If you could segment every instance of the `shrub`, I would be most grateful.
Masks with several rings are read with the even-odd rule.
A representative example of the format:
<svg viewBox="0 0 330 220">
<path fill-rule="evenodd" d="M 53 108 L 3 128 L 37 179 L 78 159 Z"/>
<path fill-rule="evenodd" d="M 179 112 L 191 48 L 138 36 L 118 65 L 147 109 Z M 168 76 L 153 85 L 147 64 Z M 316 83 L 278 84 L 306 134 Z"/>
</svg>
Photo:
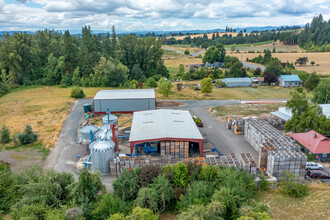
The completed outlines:
<svg viewBox="0 0 330 220">
<path fill-rule="evenodd" d="M 137 183 L 138 183 L 138 180 L 137 173 L 133 171 L 129 171 L 125 169 L 121 173 L 118 179 L 114 180 L 113 184 L 114 190 L 114 194 L 120 198 L 125 201 L 134 200 L 136 197 L 140 187 Z"/>
<path fill-rule="evenodd" d="M 268 190 L 269 188 L 269 183 L 266 178 L 264 173 L 262 171 L 259 175 L 260 180 L 259 185 L 259 189 L 263 191 L 264 190 Z"/>
<path fill-rule="evenodd" d="M 295 182 L 295 180 L 293 180 L 297 177 L 295 175 L 288 171 L 286 172 L 285 172 L 282 178 L 280 186 L 282 190 L 284 193 L 294 197 L 303 197 L 308 195 L 308 186 L 300 183 Z"/>
<path fill-rule="evenodd" d="M 84 213 L 83 212 L 79 207 L 73 207 L 75 208 L 71 208 L 65 211 L 65 217 L 69 220 L 76 220 L 81 219 Z"/>
<path fill-rule="evenodd" d="M 213 87 L 212 80 L 209 76 L 208 78 L 204 78 L 201 82 L 201 91 L 203 94 L 207 94 L 212 93 Z"/>
<path fill-rule="evenodd" d="M 5 144 L 5 143 L 9 143 L 11 141 L 10 136 L 10 132 L 8 128 L 4 125 L 3 125 L 2 129 L 0 131 L 0 143 Z"/>
<path fill-rule="evenodd" d="M 23 133 L 20 133 L 17 135 L 19 140 L 22 145 L 24 145 L 32 143 L 36 141 L 38 137 L 38 135 L 32 131 L 32 127 L 30 125 L 26 125 L 25 129 Z"/>
<path fill-rule="evenodd" d="M 212 201 L 217 201 L 224 205 L 224 210 L 223 215 L 225 219 L 234 219 L 238 217 L 239 212 L 240 202 L 241 198 L 235 194 L 232 190 L 228 189 L 229 188 L 222 187 L 221 189 L 215 192 L 212 198 Z"/>
<path fill-rule="evenodd" d="M 154 179 L 154 183 L 152 184 L 151 185 L 152 188 L 156 190 L 157 195 L 158 199 L 157 198 L 158 206 L 158 211 L 162 212 L 165 210 L 166 206 L 170 201 L 173 198 L 174 194 L 173 187 L 169 180 L 165 178 L 165 176 L 161 175 Z"/>
<path fill-rule="evenodd" d="M 185 55 L 189 55 L 191 53 L 186 49 L 184 53 Z"/>
<path fill-rule="evenodd" d="M 111 217 L 107 219 L 110 220 L 125 220 L 126 219 L 124 215 L 120 213 L 116 213 L 112 215 L 111 216 Z"/>
<path fill-rule="evenodd" d="M 133 79 L 132 81 L 131 79 L 131 85 L 133 89 L 139 88 L 138 87 L 138 81 Z"/>
<path fill-rule="evenodd" d="M 189 172 L 186 166 L 181 162 L 179 163 L 177 163 L 174 168 L 174 180 L 173 178 L 174 185 L 179 186 L 186 187 L 188 185 L 189 181 Z"/>
<path fill-rule="evenodd" d="M 178 217 L 179 220 L 204 219 L 209 219 L 218 220 L 216 219 L 222 220 L 223 218 L 221 217 L 223 213 L 223 205 L 219 202 L 212 202 L 206 206 L 194 205 L 190 206 L 187 211 L 181 213 Z"/>
<path fill-rule="evenodd" d="M 153 210 L 155 213 L 158 209 L 158 200 L 157 193 L 155 189 L 150 187 L 144 187 L 146 188 L 141 188 L 138 193 L 136 200 L 134 202 L 134 206 L 137 207 L 147 208 Z"/>
<path fill-rule="evenodd" d="M 135 208 L 134 208 L 131 215 L 126 217 L 129 220 L 159 220 L 159 218 L 158 214 L 154 214 L 152 210 L 145 208 L 137 207 Z"/>
<path fill-rule="evenodd" d="M 213 193 L 213 188 L 201 181 L 196 181 L 191 184 L 188 189 L 185 195 L 184 195 L 180 197 L 180 201 L 178 203 L 178 209 L 181 211 L 186 211 L 189 207 L 191 205 L 205 205 L 209 203 Z"/>
<path fill-rule="evenodd" d="M 131 206 L 131 205 L 125 202 L 116 196 L 108 193 L 103 196 L 101 200 L 97 203 L 96 208 L 93 212 L 93 215 L 94 219 L 105 219 L 116 213 L 128 214 L 130 212 Z"/>
<path fill-rule="evenodd" d="M 312 90 L 314 90 L 316 88 L 320 81 L 320 76 L 319 76 L 314 72 L 315 73 L 311 73 L 308 78 L 305 82 L 304 85 L 307 89 Z"/>
<path fill-rule="evenodd" d="M 198 177 L 202 180 L 209 181 L 207 182 L 212 182 L 216 180 L 218 176 L 217 174 L 218 174 L 217 168 L 214 166 L 207 165 L 203 167 L 202 166 L 201 174 L 200 172 L 200 177 Z"/>
<path fill-rule="evenodd" d="M 202 165 L 198 165 L 190 162 L 187 164 L 187 168 L 189 172 L 189 174 L 191 181 L 197 180 L 202 169 Z"/>
<path fill-rule="evenodd" d="M 140 173 L 138 175 L 138 180 L 139 184 L 143 186 L 146 186 L 154 181 L 152 180 L 159 175 L 161 171 L 161 168 L 159 166 L 151 165 L 147 165 L 149 166 L 142 167 Z"/>
<path fill-rule="evenodd" d="M 85 96 L 85 95 L 82 89 L 78 87 L 73 87 L 71 91 L 71 97 L 77 99 L 86 97 Z"/>
<path fill-rule="evenodd" d="M 147 85 L 152 88 L 153 88 L 157 87 L 157 83 L 155 79 L 153 78 L 149 78 L 147 81 Z"/>
<path fill-rule="evenodd" d="M 158 90 L 160 94 L 165 95 L 163 96 L 168 97 L 171 89 L 172 87 L 172 83 L 169 81 L 161 81 L 159 86 L 159 90 Z"/>
</svg>

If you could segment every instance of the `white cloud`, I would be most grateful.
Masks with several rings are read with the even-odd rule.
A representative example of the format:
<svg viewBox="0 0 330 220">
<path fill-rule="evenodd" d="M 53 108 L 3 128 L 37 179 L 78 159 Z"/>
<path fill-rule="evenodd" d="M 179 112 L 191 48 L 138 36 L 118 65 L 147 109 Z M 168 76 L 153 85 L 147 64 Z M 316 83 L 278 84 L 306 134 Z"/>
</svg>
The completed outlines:
<svg viewBox="0 0 330 220">
<path fill-rule="evenodd" d="M 109 30 L 112 25 L 116 25 L 117 30 L 126 31 L 159 30 L 207 29 L 222 28 L 226 26 L 237 27 L 260 26 L 272 25 L 273 26 L 303 24 L 310 21 L 312 17 L 321 13 L 323 14 L 325 19 L 330 19 L 330 4 L 329 0 L 275 0 L 271 1 L 257 0 L 158 0 L 49 0 L 16 0 L 19 4 L 8 3 L 0 0 L 0 30 L 7 30 L 16 28 L 20 30 L 32 30 L 48 28 L 61 29 L 80 30 L 83 25 L 89 25 L 95 30 Z"/>
</svg>

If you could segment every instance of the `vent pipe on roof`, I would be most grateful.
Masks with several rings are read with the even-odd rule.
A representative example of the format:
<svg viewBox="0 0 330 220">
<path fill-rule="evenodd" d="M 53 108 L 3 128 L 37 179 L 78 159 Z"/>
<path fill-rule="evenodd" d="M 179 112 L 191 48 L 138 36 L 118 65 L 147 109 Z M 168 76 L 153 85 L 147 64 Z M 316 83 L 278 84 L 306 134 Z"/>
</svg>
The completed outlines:
<svg viewBox="0 0 330 220">
<path fill-rule="evenodd" d="M 314 138 L 317 138 L 317 133 L 315 133 L 314 136 Z"/>
</svg>

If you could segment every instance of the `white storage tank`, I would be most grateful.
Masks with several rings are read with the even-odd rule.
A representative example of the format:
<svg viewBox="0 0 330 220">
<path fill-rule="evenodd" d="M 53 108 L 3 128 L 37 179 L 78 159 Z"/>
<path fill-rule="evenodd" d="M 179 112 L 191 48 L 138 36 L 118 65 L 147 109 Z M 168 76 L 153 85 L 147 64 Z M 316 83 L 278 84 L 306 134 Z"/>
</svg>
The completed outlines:
<svg viewBox="0 0 330 220">
<path fill-rule="evenodd" d="M 109 124 L 105 124 L 107 125 L 104 125 L 100 127 L 98 132 L 96 132 L 95 136 L 96 140 L 101 140 L 110 141 L 114 140 L 112 138 L 112 131 Z"/>
<path fill-rule="evenodd" d="M 91 137 L 90 133 L 92 130 L 93 138 L 94 140 L 96 132 L 100 129 L 99 128 L 93 125 L 87 125 L 80 129 L 80 138 L 83 144 L 89 144 L 91 140 L 90 141 Z"/>
<path fill-rule="evenodd" d="M 118 124 L 118 120 L 117 116 L 113 115 L 114 114 L 109 114 L 110 123 L 113 124 L 119 125 Z M 102 119 L 103 125 L 109 124 L 108 123 L 108 115 L 105 115 Z"/>
<path fill-rule="evenodd" d="M 112 141 L 104 141 L 98 140 L 90 144 L 91 159 L 92 165 L 92 170 L 94 171 L 98 170 L 103 174 L 109 174 L 110 172 L 109 160 L 115 159 L 114 158 L 114 153 L 115 143 Z"/>
</svg>

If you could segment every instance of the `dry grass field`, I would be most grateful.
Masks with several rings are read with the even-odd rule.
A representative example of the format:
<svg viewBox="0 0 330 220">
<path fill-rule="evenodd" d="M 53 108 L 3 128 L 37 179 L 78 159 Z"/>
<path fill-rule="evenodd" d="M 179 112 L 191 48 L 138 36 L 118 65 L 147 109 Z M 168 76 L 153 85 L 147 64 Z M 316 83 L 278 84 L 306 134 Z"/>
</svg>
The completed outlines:
<svg viewBox="0 0 330 220">
<path fill-rule="evenodd" d="M 283 62 L 289 61 L 290 62 L 294 62 L 300 57 L 308 57 L 308 64 L 305 66 L 301 66 L 297 65 L 296 68 L 303 71 L 310 72 L 315 72 L 322 75 L 330 75 L 330 52 L 317 53 L 317 52 L 313 53 L 311 52 L 308 52 L 304 53 L 272 53 L 272 57 L 276 57 L 279 59 Z M 244 62 L 247 58 L 251 59 L 255 57 L 259 56 L 259 54 L 263 55 L 263 53 L 232 53 L 231 56 L 235 56 L 241 59 L 241 55 Z M 310 63 L 312 61 L 316 62 L 314 66 L 313 67 Z"/>
<path fill-rule="evenodd" d="M 189 56 L 183 56 L 183 57 L 171 59 L 171 58 L 164 59 L 164 64 L 167 68 L 169 71 L 170 75 L 174 75 L 177 74 L 179 67 L 180 64 L 186 65 L 193 64 L 200 64 L 202 63 L 202 59 L 201 58 L 197 58 Z M 188 71 L 190 69 L 186 67 L 185 70 L 186 71 Z"/>
<path fill-rule="evenodd" d="M 249 51 L 262 52 L 266 49 L 268 49 L 271 51 L 273 51 L 274 46 L 275 48 L 275 50 L 279 52 L 279 51 L 284 52 L 301 52 L 305 50 L 301 49 L 298 45 L 286 45 L 281 42 L 278 41 L 276 42 L 269 43 L 265 42 L 267 44 L 263 44 L 263 42 L 255 44 L 237 45 L 235 45 L 235 50 L 244 51 Z M 226 50 L 229 51 L 230 51 L 233 45 L 225 45 Z"/>
<path fill-rule="evenodd" d="M 225 33 L 219 33 L 220 38 L 221 37 L 226 34 L 229 35 L 231 34 L 234 38 L 235 37 L 239 34 L 237 33 L 232 32 L 229 32 Z M 185 36 L 175 36 L 174 38 L 177 40 L 182 40 L 186 37 L 189 36 L 187 35 L 183 35 Z M 204 34 L 198 34 L 194 35 L 189 35 L 190 37 L 192 38 L 203 37 Z M 207 34 L 206 34 L 208 38 L 208 39 L 212 39 L 212 37 L 213 33 L 209 33 Z M 250 33 L 243 33 L 244 36 Z M 172 36 L 168 36 L 170 37 L 166 37 L 168 38 L 172 38 Z"/>
<path fill-rule="evenodd" d="M 55 87 L 42 87 L 38 88 L 34 88 L 10 93 L 1 98 L 0 99 L 0 126 L 6 125 L 10 130 L 12 135 L 23 131 L 26 124 L 30 124 L 32 126 L 33 130 L 37 132 L 39 136 L 39 141 L 47 147 L 53 146 L 55 144 L 56 140 L 68 113 L 73 100 L 70 96 L 71 89 L 62 89 Z"/>
<path fill-rule="evenodd" d="M 176 45 L 167 45 L 165 46 L 172 49 L 184 51 L 187 50 L 191 53 L 194 53 L 201 50 L 201 48 L 197 47 L 191 47 L 188 45 L 189 46 L 183 45 L 182 46 L 180 44 Z"/>
<path fill-rule="evenodd" d="M 256 196 L 256 200 L 268 204 L 270 207 L 270 213 L 272 217 L 276 220 L 291 219 L 318 220 L 329 219 L 330 214 L 330 210 L 329 206 L 330 202 L 330 187 L 322 184 L 311 184 L 309 194 L 306 198 L 293 198 L 282 194 L 279 189 L 271 190 L 263 192 L 258 192 Z"/>
</svg>

